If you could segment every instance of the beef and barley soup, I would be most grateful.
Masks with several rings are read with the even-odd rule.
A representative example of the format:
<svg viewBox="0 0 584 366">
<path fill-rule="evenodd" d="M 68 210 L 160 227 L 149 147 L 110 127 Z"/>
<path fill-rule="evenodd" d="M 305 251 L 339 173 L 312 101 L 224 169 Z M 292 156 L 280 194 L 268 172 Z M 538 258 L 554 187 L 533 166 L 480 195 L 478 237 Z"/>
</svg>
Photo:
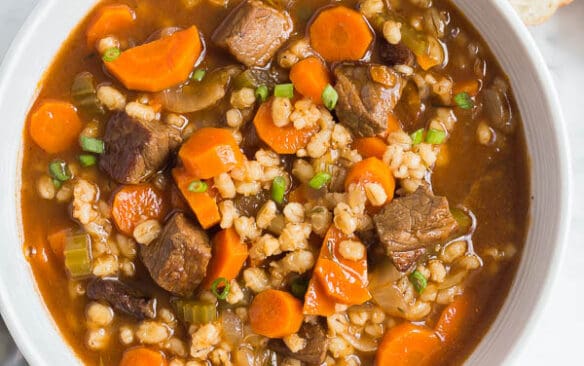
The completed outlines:
<svg viewBox="0 0 584 366">
<path fill-rule="evenodd" d="M 508 81 L 482 39 L 447 0 L 108 0 L 99 2 L 66 41 L 41 83 L 24 132 L 22 203 L 25 239 L 24 249 L 45 302 L 63 336 L 84 364 L 105 366 L 286 365 L 452 365 L 463 363 L 489 328 L 509 291 L 525 238 L 529 200 L 528 163 L 521 122 Z"/>
</svg>

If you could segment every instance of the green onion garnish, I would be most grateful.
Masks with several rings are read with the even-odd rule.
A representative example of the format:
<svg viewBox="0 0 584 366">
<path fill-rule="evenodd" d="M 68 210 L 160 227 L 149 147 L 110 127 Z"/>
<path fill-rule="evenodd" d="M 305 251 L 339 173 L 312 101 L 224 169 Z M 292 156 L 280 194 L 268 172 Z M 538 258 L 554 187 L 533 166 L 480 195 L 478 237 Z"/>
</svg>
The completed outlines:
<svg viewBox="0 0 584 366">
<path fill-rule="evenodd" d="M 271 192 L 272 199 L 277 203 L 280 204 L 283 202 L 286 190 L 286 186 L 287 186 L 286 180 L 281 176 L 279 176 L 275 178 L 274 179 L 272 183 Z"/>
<path fill-rule="evenodd" d="M 427 280 L 422 273 L 416 270 L 410 274 L 409 279 L 410 281 L 413 285 L 416 291 L 421 294 L 425 289 L 427 286 Z"/>
<path fill-rule="evenodd" d="M 201 193 L 206 192 L 208 188 L 208 184 L 202 181 L 194 181 L 189 184 L 188 189 L 190 192 Z"/>
<path fill-rule="evenodd" d="M 111 48 L 106 49 L 103 56 L 102 57 L 103 61 L 108 62 L 112 62 L 116 60 L 121 54 L 121 50 L 119 48 L 115 47 L 111 47 Z"/>
<path fill-rule="evenodd" d="M 429 129 L 426 135 L 426 141 L 427 143 L 436 145 L 441 144 L 445 141 L 446 137 L 446 132 L 442 130 L 433 129 Z"/>
<path fill-rule="evenodd" d="M 49 165 L 49 173 L 51 177 L 60 182 L 64 182 L 72 178 L 72 176 L 67 164 L 65 161 L 59 159 L 52 161 Z"/>
<path fill-rule="evenodd" d="M 58 189 L 62 187 L 62 182 L 58 180 L 53 178 L 52 181 L 53 184 L 56 189 Z"/>
<path fill-rule="evenodd" d="M 202 69 L 196 69 L 193 74 L 192 77 L 192 79 L 198 82 L 201 82 L 205 76 L 206 74 L 206 70 Z"/>
<path fill-rule="evenodd" d="M 292 282 L 291 287 L 291 293 L 297 298 L 303 300 L 305 296 L 308 287 L 308 283 L 307 279 L 300 277 L 298 277 Z"/>
<path fill-rule="evenodd" d="M 90 167 L 96 165 L 97 161 L 97 157 L 93 155 L 87 154 L 83 154 L 79 156 L 79 158 L 80 164 L 84 167 Z"/>
<path fill-rule="evenodd" d="M 468 93 L 466 92 L 462 92 L 455 95 L 454 98 L 455 103 L 461 108 L 466 110 L 471 109 L 473 108 L 474 104 L 472 99 Z"/>
<path fill-rule="evenodd" d="M 339 98 L 337 91 L 331 86 L 333 85 L 328 84 L 324 90 L 321 97 L 324 105 L 328 109 L 332 111 L 336 106 Z"/>
<path fill-rule="evenodd" d="M 103 141 L 99 139 L 91 137 L 82 136 L 80 139 L 80 143 L 83 151 L 90 152 L 98 154 L 101 154 L 105 152 L 105 145 Z"/>
<path fill-rule="evenodd" d="M 274 91 L 274 96 L 278 97 L 291 99 L 294 95 L 294 87 L 292 83 L 288 83 L 290 84 L 279 84 L 275 86 Z"/>
<path fill-rule="evenodd" d="M 332 178 L 331 174 L 324 172 L 319 172 L 308 182 L 309 186 L 314 189 L 320 189 L 327 185 L 331 180 Z"/>
<path fill-rule="evenodd" d="M 423 141 L 423 136 L 424 130 L 425 129 L 421 128 L 412 133 L 410 136 L 412 140 L 412 144 L 414 145 L 418 145 L 419 144 Z"/>
<path fill-rule="evenodd" d="M 230 286 L 229 282 L 226 278 L 220 277 L 213 281 L 213 282 L 211 286 L 211 291 L 217 298 L 221 300 L 225 300 L 226 299 L 228 295 L 230 290 Z"/>
<path fill-rule="evenodd" d="M 260 85 L 260 86 L 256 88 L 255 93 L 256 98 L 260 100 L 261 102 L 265 102 L 267 100 L 269 93 L 268 87 L 265 85 Z"/>
</svg>

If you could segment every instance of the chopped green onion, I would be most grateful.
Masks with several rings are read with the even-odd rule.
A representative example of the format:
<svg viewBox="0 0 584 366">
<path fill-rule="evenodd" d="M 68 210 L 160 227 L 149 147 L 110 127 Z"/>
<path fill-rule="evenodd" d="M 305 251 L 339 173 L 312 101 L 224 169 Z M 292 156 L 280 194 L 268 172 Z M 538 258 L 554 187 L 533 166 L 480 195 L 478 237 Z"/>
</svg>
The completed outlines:
<svg viewBox="0 0 584 366">
<path fill-rule="evenodd" d="M 220 300 L 224 300 L 226 299 L 228 295 L 230 290 L 230 286 L 229 282 L 226 278 L 220 277 L 213 281 L 212 285 L 211 286 L 211 292 Z"/>
<path fill-rule="evenodd" d="M 272 183 L 271 192 L 272 199 L 277 203 L 280 204 L 283 202 L 286 190 L 287 183 L 283 176 L 279 176 L 275 178 L 274 179 Z"/>
<path fill-rule="evenodd" d="M 294 87 L 292 83 L 288 83 L 290 84 L 279 84 L 275 86 L 274 92 L 274 96 L 278 97 L 291 99 L 294 95 Z"/>
<path fill-rule="evenodd" d="M 470 96 L 467 92 L 462 92 L 455 95 L 454 98 L 455 103 L 461 108 L 467 110 L 472 109 L 474 105 L 474 104 Z"/>
<path fill-rule="evenodd" d="M 56 189 L 58 189 L 62 187 L 62 182 L 58 180 L 53 178 L 52 181 L 53 184 Z"/>
<path fill-rule="evenodd" d="M 415 145 L 422 143 L 423 139 L 424 130 L 425 129 L 421 128 L 412 133 L 410 136 L 412 140 L 412 144 Z"/>
<path fill-rule="evenodd" d="M 260 86 L 256 88 L 255 93 L 256 98 L 260 100 L 261 102 L 265 102 L 267 100 L 269 93 L 268 87 L 265 85 L 260 85 Z"/>
<path fill-rule="evenodd" d="M 429 129 L 426 135 L 426 141 L 427 143 L 436 145 L 441 144 L 445 141 L 446 137 L 446 132 L 442 130 L 433 129 Z"/>
<path fill-rule="evenodd" d="M 208 188 L 208 184 L 202 181 L 194 181 L 189 184 L 188 189 L 190 192 L 201 193 L 206 192 Z"/>
<path fill-rule="evenodd" d="M 185 322 L 192 324 L 205 324 L 217 320 L 217 312 L 216 305 L 214 304 L 190 300 L 178 300 L 173 303 L 174 307 L 176 308 L 178 317 Z"/>
<path fill-rule="evenodd" d="M 323 103 L 327 109 L 332 110 L 330 111 L 334 110 L 337 104 L 339 96 L 337 92 L 332 86 L 333 85 L 328 84 L 324 90 L 322 94 L 322 99 Z"/>
<path fill-rule="evenodd" d="M 83 154 L 79 156 L 79 158 L 80 164 L 84 167 L 90 167 L 96 165 L 97 161 L 97 157 L 93 155 L 87 154 Z"/>
<path fill-rule="evenodd" d="M 206 70 L 202 69 L 196 69 L 193 74 L 192 77 L 192 79 L 198 82 L 201 82 L 205 76 L 206 74 Z"/>
<path fill-rule="evenodd" d="M 323 172 L 319 172 L 308 182 L 309 186 L 314 189 L 320 189 L 327 185 L 331 180 L 332 178 L 331 174 Z"/>
<path fill-rule="evenodd" d="M 292 282 L 291 287 L 291 292 L 296 298 L 300 299 L 304 299 L 308 286 L 308 280 L 304 278 L 300 277 L 298 277 Z"/>
<path fill-rule="evenodd" d="M 59 159 L 52 161 L 49 165 L 49 173 L 51 177 L 61 182 L 64 182 L 72 178 L 72 176 L 67 164 L 65 161 Z"/>
<path fill-rule="evenodd" d="M 413 285 L 416 291 L 421 294 L 425 289 L 427 286 L 427 280 L 426 278 L 422 273 L 417 270 L 416 270 L 410 274 L 409 279 L 410 281 Z"/>
<path fill-rule="evenodd" d="M 115 47 L 111 47 L 111 48 L 106 49 L 103 56 L 102 57 L 103 61 L 107 62 L 111 62 L 116 60 L 121 55 L 121 51 L 119 48 Z"/>
<path fill-rule="evenodd" d="M 70 276 L 75 279 L 79 279 L 91 275 L 92 254 L 91 251 L 91 240 L 89 234 L 85 233 L 72 235 L 67 236 L 64 249 L 65 265 Z"/>
<path fill-rule="evenodd" d="M 105 152 L 105 145 L 104 141 L 101 140 L 96 138 L 83 136 L 80 139 L 80 143 L 83 151 L 90 152 L 98 154 L 101 154 Z"/>
</svg>

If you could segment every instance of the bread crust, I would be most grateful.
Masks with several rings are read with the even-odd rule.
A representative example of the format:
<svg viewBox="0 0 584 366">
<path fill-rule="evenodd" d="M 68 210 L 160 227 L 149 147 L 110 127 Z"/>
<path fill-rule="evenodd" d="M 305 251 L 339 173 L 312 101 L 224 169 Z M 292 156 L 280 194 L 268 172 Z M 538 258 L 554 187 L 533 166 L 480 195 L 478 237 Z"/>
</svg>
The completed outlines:
<svg viewBox="0 0 584 366">
<path fill-rule="evenodd" d="M 510 0 L 511 3 L 517 11 L 524 22 L 529 25 L 535 25 L 540 24 L 546 21 L 556 12 L 559 7 L 570 4 L 573 0 Z"/>
</svg>

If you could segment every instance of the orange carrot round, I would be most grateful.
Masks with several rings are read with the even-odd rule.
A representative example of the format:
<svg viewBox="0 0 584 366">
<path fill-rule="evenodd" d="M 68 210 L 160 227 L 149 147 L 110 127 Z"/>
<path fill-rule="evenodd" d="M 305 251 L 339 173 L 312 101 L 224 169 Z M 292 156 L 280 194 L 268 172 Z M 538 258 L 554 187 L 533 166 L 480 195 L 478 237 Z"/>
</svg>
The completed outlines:
<svg viewBox="0 0 584 366">
<path fill-rule="evenodd" d="M 272 106 L 271 100 L 262 104 L 259 108 L 254 119 L 254 124 L 259 137 L 276 152 L 280 154 L 294 154 L 300 149 L 306 147 L 312 136 L 317 132 L 317 128 L 307 128 L 300 130 L 296 129 L 292 124 L 287 125 L 283 127 L 277 127 L 273 122 L 271 110 Z"/>
<path fill-rule="evenodd" d="M 112 204 L 112 216 L 116 225 L 121 232 L 127 235 L 132 235 L 135 227 L 141 222 L 150 219 L 162 219 L 166 213 L 166 206 L 161 193 L 151 185 L 142 185 L 124 186 L 115 193 Z"/>
<path fill-rule="evenodd" d="M 149 43 L 126 50 L 116 59 L 105 63 L 106 67 L 127 89 L 152 92 L 158 92 L 179 84 L 187 80 L 196 62 L 200 56 L 203 48 L 197 27 L 192 26 L 187 29 Z"/>
<path fill-rule="evenodd" d="M 373 34 L 369 25 L 363 16 L 358 12 L 344 6 L 336 6 L 322 10 L 311 25 L 309 31 L 311 44 L 315 51 L 319 53 L 325 60 L 330 62 L 339 61 L 356 61 L 362 59 L 369 49 L 373 40 Z"/>
<path fill-rule="evenodd" d="M 271 338 L 281 338 L 298 332 L 303 322 L 302 303 L 290 293 L 277 290 L 270 289 L 257 294 L 249 308 L 249 319 L 252 330 L 256 333 Z"/>
<path fill-rule="evenodd" d="M 367 183 L 380 183 L 388 197 L 386 202 L 392 201 L 395 189 L 395 179 L 389 167 L 381 160 L 375 157 L 371 157 L 354 164 L 349 171 L 345 180 L 345 188 L 348 188 L 352 184 L 364 185 Z"/>
<path fill-rule="evenodd" d="M 378 137 L 366 137 L 364 138 L 360 138 L 356 140 L 353 146 L 359 153 L 363 158 L 375 157 L 381 160 L 387 148 L 387 145 L 384 140 Z"/>
<path fill-rule="evenodd" d="M 69 103 L 53 100 L 46 100 L 33 112 L 30 118 L 29 132 L 33 140 L 39 146 L 48 153 L 55 154 L 67 150 L 77 143 L 78 137 L 83 127 L 75 107 Z"/>
<path fill-rule="evenodd" d="M 164 356 L 161 352 L 155 351 L 148 348 L 141 346 L 143 347 L 138 347 L 129 349 L 125 351 L 120 362 L 120 366 L 167 366 L 167 362 Z"/>
<path fill-rule="evenodd" d="M 375 364 L 378 366 L 390 365 L 395 366 L 422 366 L 431 365 L 435 356 L 441 349 L 441 342 L 432 329 L 422 326 L 415 325 L 406 321 L 390 329 L 384 336 L 377 352 Z"/>
<path fill-rule="evenodd" d="M 443 310 L 435 328 L 437 335 L 446 343 L 453 344 L 462 338 L 469 329 L 469 325 L 474 324 L 472 320 L 478 313 L 478 309 L 474 295 L 471 293 L 466 293 L 458 297 Z"/>
<path fill-rule="evenodd" d="M 96 11 L 88 26 L 86 33 L 86 37 L 88 46 L 94 46 L 98 40 L 104 37 L 112 35 L 120 35 L 120 33 L 126 32 L 133 24 L 136 18 L 133 10 L 125 4 L 117 4 L 115 5 L 109 5 L 101 7 Z"/>
<path fill-rule="evenodd" d="M 303 314 L 308 315 L 329 316 L 334 314 L 336 311 L 336 302 L 330 298 L 318 280 L 313 276 L 309 282 L 303 307 Z"/>
<path fill-rule="evenodd" d="M 193 181 L 200 180 L 186 173 L 184 169 L 180 168 L 176 168 L 171 171 L 177 186 L 191 209 L 195 214 L 201 226 L 205 229 L 211 228 L 221 221 L 221 217 L 213 190 L 209 189 L 205 192 L 193 192 L 189 190 L 189 187 Z"/>
<path fill-rule="evenodd" d="M 296 63 L 291 69 L 289 78 L 293 83 L 295 88 L 299 93 L 308 98 L 318 105 L 322 105 L 322 95 L 326 87 L 331 83 L 329 73 L 326 67 L 320 59 L 316 57 L 310 57 Z"/>
<path fill-rule="evenodd" d="M 203 128 L 198 130 L 184 143 L 179 152 L 179 156 L 187 172 L 197 178 L 202 179 L 209 179 L 229 171 L 243 163 L 244 157 L 237 143 L 229 130 L 220 128 Z"/>
<path fill-rule="evenodd" d="M 214 236 L 213 241 L 214 244 L 212 257 L 208 267 L 206 277 L 202 284 L 203 288 L 209 289 L 214 281 L 219 278 L 223 278 L 231 280 L 237 277 L 248 256 L 248 248 L 241 240 L 234 228 L 230 228 L 221 231 Z"/>
</svg>

